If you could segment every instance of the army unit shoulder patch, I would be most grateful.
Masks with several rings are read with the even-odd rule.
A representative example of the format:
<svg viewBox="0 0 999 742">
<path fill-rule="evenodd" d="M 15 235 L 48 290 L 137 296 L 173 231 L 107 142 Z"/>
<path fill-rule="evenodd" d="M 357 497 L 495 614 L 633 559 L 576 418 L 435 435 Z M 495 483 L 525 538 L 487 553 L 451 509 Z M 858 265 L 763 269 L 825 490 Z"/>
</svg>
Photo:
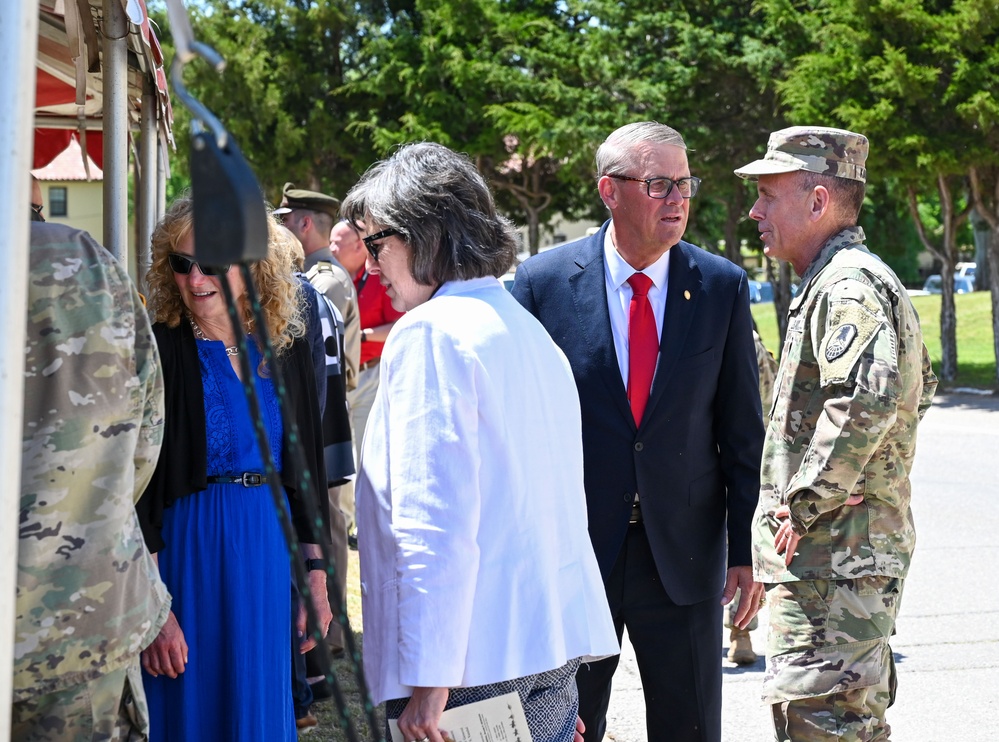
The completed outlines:
<svg viewBox="0 0 999 742">
<path fill-rule="evenodd" d="M 883 323 L 877 315 L 862 304 L 850 302 L 834 306 L 830 317 L 829 328 L 823 337 L 817 358 L 819 364 L 821 384 L 842 383 L 848 379 L 864 351 L 876 336 Z"/>
<path fill-rule="evenodd" d="M 857 335 L 857 326 L 848 322 L 839 326 L 834 332 L 825 349 L 825 357 L 827 361 L 831 362 L 842 356 L 846 352 Z"/>
</svg>

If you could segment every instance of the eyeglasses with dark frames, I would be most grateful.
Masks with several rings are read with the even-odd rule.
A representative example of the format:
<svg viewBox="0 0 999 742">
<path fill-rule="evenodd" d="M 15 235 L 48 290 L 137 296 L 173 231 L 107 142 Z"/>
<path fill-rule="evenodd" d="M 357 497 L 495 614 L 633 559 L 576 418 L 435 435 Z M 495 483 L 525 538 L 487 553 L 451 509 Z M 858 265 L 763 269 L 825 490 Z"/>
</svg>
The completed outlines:
<svg viewBox="0 0 999 742">
<path fill-rule="evenodd" d="M 226 264 L 219 266 L 210 266 L 204 265 L 184 255 L 175 253 L 168 254 L 168 262 L 172 270 L 175 274 L 186 275 L 190 274 L 193 266 L 197 265 L 202 274 L 206 276 L 216 276 L 225 275 L 229 270 L 232 264 Z"/>
<path fill-rule="evenodd" d="M 645 183 L 648 197 L 656 199 L 666 199 L 676 187 L 682 198 L 689 199 L 695 196 L 701 182 L 700 178 L 689 176 L 677 179 L 664 178 L 666 177 L 645 179 L 615 174 L 607 174 L 614 179 Z"/>
<path fill-rule="evenodd" d="M 379 240 L 393 236 L 398 236 L 402 234 L 399 230 L 393 229 L 387 229 L 365 237 L 364 236 L 363 241 L 368 252 L 374 261 L 378 263 L 378 255 L 379 251 L 382 246 L 375 243 Z"/>
</svg>

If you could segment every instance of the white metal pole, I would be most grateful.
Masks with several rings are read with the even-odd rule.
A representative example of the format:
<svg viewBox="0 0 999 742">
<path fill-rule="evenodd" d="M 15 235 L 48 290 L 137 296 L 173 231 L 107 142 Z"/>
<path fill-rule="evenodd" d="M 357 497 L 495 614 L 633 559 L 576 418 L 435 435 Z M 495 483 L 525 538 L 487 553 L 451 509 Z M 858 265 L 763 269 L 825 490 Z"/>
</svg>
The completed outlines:
<svg viewBox="0 0 999 742">
<path fill-rule="evenodd" d="M 167 145 L 161 135 L 158 139 L 157 159 L 156 182 L 157 186 L 156 197 L 156 209 L 155 220 L 157 223 L 166 211 L 167 162 L 168 154 Z"/>
<path fill-rule="evenodd" d="M 20 490 L 23 379 L 28 261 L 30 188 L 29 177 L 33 148 L 33 112 L 35 100 L 35 68 L 39 14 L 37 1 L 25 2 L 4 2 L 0 11 L 0 100 L 5 102 L 0 108 L 0 227 L 5 247 L 4 270 L 0 272 L 0 317 L 4 318 L 0 336 L 0 448 L 0 471 L 4 472 L 4 484 L 0 489 L 0 742 L 9 741 L 13 664 L 13 649 Z"/>
<path fill-rule="evenodd" d="M 140 173 L 138 186 L 136 190 L 138 207 L 137 214 L 138 227 L 137 254 L 137 284 L 142 292 L 146 292 L 145 277 L 151 263 L 150 239 L 156 220 L 156 208 L 158 185 L 157 163 L 158 145 L 156 89 L 150 77 L 146 76 L 144 80 L 141 112 Z"/>
<path fill-rule="evenodd" d="M 127 266 L 128 154 L 127 63 L 127 48 L 128 20 L 121 0 L 103 0 L 104 35 L 102 48 L 103 96 L 103 147 L 104 185 L 103 196 L 104 245 L 123 265 Z"/>
</svg>

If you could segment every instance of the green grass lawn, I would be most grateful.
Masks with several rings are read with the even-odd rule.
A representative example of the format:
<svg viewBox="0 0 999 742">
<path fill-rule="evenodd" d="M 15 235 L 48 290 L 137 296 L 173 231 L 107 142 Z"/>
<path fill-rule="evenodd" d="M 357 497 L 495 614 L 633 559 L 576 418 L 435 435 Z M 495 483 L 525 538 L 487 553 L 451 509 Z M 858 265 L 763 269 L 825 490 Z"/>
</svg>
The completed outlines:
<svg viewBox="0 0 999 742">
<path fill-rule="evenodd" d="M 985 291 L 955 295 L 957 316 L 958 376 L 954 382 L 947 385 L 941 384 L 941 388 L 971 387 L 996 390 L 996 369 L 993 341 L 990 293 Z M 912 301 L 920 317 L 924 339 L 930 354 L 934 369 L 939 376 L 941 354 L 940 331 L 940 315 L 941 297 L 937 295 L 913 297 Z M 780 349 L 776 314 L 772 303 L 752 305 L 752 311 L 764 343 L 776 356 Z"/>
<path fill-rule="evenodd" d="M 347 702 L 352 718 L 361 722 L 355 727 L 359 730 L 358 738 L 364 740 L 373 740 L 381 737 L 384 727 L 384 709 L 380 706 L 375 709 L 378 727 L 378 735 L 372 735 L 367 724 L 362 704 L 362 698 L 357 679 L 353 671 L 352 664 L 347 657 L 334 660 L 333 669 Z M 346 742 L 347 736 L 341 727 L 341 715 L 335 701 L 331 699 L 316 703 L 312 707 L 312 713 L 319 719 L 319 726 L 313 731 L 300 737 L 309 742 Z M 349 618 L 359 653 L 363 642 L 361 601 L 359 575 L 358 552 L 350 549 L 348 557 L 347 595 L 346 599 Z"/>
</svg>

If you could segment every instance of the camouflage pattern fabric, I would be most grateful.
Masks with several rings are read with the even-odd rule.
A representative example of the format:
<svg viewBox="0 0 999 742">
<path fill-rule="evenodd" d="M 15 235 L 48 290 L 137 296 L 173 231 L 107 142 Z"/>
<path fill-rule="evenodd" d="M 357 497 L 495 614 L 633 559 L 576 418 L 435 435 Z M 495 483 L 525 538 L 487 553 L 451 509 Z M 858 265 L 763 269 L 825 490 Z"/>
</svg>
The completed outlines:
<svg viewBox="0 0 999 742">
<path fill-rule="evenodd" d="M 755 179 L 764 174 L 775 174 L 802 170 L 841 178 L 866 182 L 866 161 L 869 149 L 868 139 L 863 135 L 841 129 L 810 126 L 793 126 L 774 132 L 769 137 L 766 153 L 764 157 L 734 171 L 740 178 Z"/>
<path fill-rule="evenodd" d="M 792 301 L 763 454 L 760 500 L 754 520 L 754 576 L 759 582 L 774 583 L 806 579 L 851 579 L 872 575 L 905 577 L 916 538 L 910 508 L 910 472 L 915 451 L 917 425 L 929 406 L 937 384 L 922 337 L 917 315 L 902 285 L 888 267 L 863 246 L 863 230 L 853 226 L 830 238 L 802 279 L 801 289 Z M 787 503 L 796 532 L 803 535 L 790 568 L 774 549 L 775 509 Z M 863 503 L 848 508 L 845 502 L 852 494 L 863 495 Z"/>
<path fill-rule="evenodd" d="M 894 676 L 888 639 L 892 633 L 902 587 L 915 544 L 909 476 L 915 451 L 917 425 L 930 405 L 937 384 L 921 334 L 918 318 L 897 276 L 864 246 L 862 229 L 852 226 L 829 239 L 802 278 L 801 289 L 792 301 L 763 454 L 760 502 L 753 522 L 754 578 L 774 586 L 769 589 L 770 627 L 764 699 L 772 705 L 779 738 L 872 740 L 888 733 L 883 721 Z M 800 540 L 790 567 L 775 549 L 776 510 L 786 504 Z M 857 505 L 846 504 L 853 495 L 863 496 Z M 790 733 L 804 725 L 813 731 Z"/>
<path fill-rule="evenodd" d="M 758 333 L 754 329 L 753 334 L 757 357 L 759 376 L 759 389 L 763 413 L 765 416 L 772 405 L 774 384 L 778 365 L 775 359 L 765 346 Z"/>
<path fill-rule="evenodd" d="M 764 679 L 764 702 L 771 705 L 777 740 L 887 740 L 890 727 L 884 721 L 886 710 L 894 701 L 895 671 L 889 639 L 893 632 L 904 581 L 897 578 L 874 576 L 853 580 L 788 582 L 772 588 L 768 597 L 772 629 L 768 637 L 766 675 Z"/>
<path fill-rule="evenodd" d="M 143 688 L 139 660 L 137 656 L 126 666 L 89 682 L 48 694 L 34 696 L 27 700 L 14 704 L 12 710 L 11 739 L 20 742 L 64 742 L 68 740 L 84 740 L 96 742 L 144 742 L 149 735 L 148 710 Z"/>
<path fill-rule="evenodd" d="M 159 359 L 148 318 L 131 280 L 113 257 L 85 233 L 60 224 L 32 224 L 28 293 L 23 436 L 14 653 L 13 697 L 16 703 L 83 684 L 130 665 L 158 633 L 169 612 L 170 600 L 142 537 L 134 505 L 152 476 L 163 434 L 163 385 Z"/>
</svg>

